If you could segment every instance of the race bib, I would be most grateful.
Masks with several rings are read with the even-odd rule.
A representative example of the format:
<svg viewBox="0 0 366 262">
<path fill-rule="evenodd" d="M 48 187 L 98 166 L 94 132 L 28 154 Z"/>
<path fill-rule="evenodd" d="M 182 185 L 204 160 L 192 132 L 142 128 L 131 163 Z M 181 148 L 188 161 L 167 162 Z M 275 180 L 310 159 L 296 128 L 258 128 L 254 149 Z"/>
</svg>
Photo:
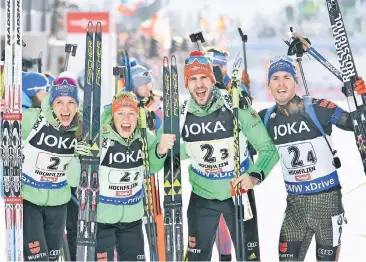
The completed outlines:
<svg viewBox="0 0 366 262">
<path fill-rule="evenodd" d="M 36 160 L 36 169 L 46 172 L 65 172 L 67 169 L 67 167 L 73 156 L 69 156 L 55 155 L 49 153 L 43 152 L 39 152 L 37 157 Z"/>
<path fill-rule="evenodd" d="M 317 163 L 317 159 L 313 145 L 309 142 L 301 142 L 303 143 L 292 144 L 289 146 L 280 146 L 278 147 L 278 151 L 281 157 L 282 161 L 284 165 L 287 169 L 291 169 L 304 167 L 311 166 L 315 165 Z"/>
<path fill-rule="evenodd" d="M 108 175 L 108 178 L 109 184 L 117 184 L 115 185 L 137 182 L 141 182 L 142 180 L 143 175 L 142 170 L 141 168 L 132 168 L 134 169 L 123 170 L 115 169 L 111 169 Z"/>
<path fill-rule="evenodd" d="M 220 164 L 228 160 L 232 155 L 232 147 L 227 139 L 223 140 L 215 140 L 207 142 L 195 142 L 189 143 L 190 152 L 197 162 L 198 163 L 206 164 L 210 164 L 214 163 L 216 164 Z"/>
<path fill-rule="evenodd" d="M 131 205 L 136 204 L 141 201 L 142 188 L 143 176 L 143 168 L 139 167 L 135 168 L 121 170 L 108 168 L 101 166 L 102 177 L 101 175 L 100 180 L 100 190 L 99 201 L 102 203 L 117 205 Z"/>
</svg>

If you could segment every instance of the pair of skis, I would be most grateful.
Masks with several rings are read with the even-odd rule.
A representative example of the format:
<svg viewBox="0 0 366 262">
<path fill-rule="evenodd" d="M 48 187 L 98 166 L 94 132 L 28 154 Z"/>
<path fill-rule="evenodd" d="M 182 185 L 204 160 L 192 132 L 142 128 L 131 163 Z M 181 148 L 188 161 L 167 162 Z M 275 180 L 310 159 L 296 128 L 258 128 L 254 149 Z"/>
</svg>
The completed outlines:
<svg viewBox="0 0 366 262">
<path fill-rule="evenodd" d="M 181 168 L 180 163 L 180 144 L 179 115 L 179 99 L 178 76 L 177 65 L 175 56 L 171 56 L 171 65 L 169 65 L 168 57 L 164 57 L 163 64 L 163 83 L 164 105 L 164 133 L 168 133 L 175 134 L 176 138 L 173 149 L 168 152 L 164 165 L 164 229 L 165 235 L 166 261 L 183 261 L 183 227 L 182 204 Z"/>
<path fill-rule="evenodd" d="M 79 204 L 77 235 L 77 261 L 95 261 L 96 236 L 97 230 L 97 205 L 99 193 L 99 173 L 100 121 L 101 75 L 102 35 L 102 26 L 99 21 L 94 29 L 93 23 L 89 21 L 87 29 L 86 38 L 85 72 L 84 89 L 83 112 L 82 133 L 82 142 L 92 145 L 92 156 L 80 156 L 81 172 L 80 182 L 77 193 Z"/>
<path fill-rule="evenodd" d="M 353 57 L 349 43 L 343 19 L 338 2 L 337 0 L 326 0 L 326 3 L 330 20 L 331 27 L 335 44 L 338 60 L 341 65 L 340 67 L 342 75 L 342 80 L 346 89 L 346 94 L 351 116 L 353 121 L 354 131 L 356 142 L 362 161 L 365 174 L 366 172 L 366 112 L 365 97 L 359 95 L 354 91 L 356 81 L 358 77 Z"/>
<path fill-rule="evenodd" d="M 6 248 L 5 252 L 7 261 L 23 261 L 23 204 L 21 184 L 22 184 L 22 159 L 23 161 L 22 148 L 21 124 L 22 118 L 21 96 L 22 74 L 22 0 L 6 0 L 5 8 L 6 12 L 5 20 L 3 24 L 6 25 L 5 36 L 5 52 L 4 75 L 4 91 L 7 110 L 2 116 L 1 123 L 2 147 L 2 157 L 3 181 L 5 205 L 6 243 Z M 13 40 L 13 27 L 15 21 L 15 37 Z M 14 10 L 15 8 L 15 20 L 14 22 Z"/>
</svg>

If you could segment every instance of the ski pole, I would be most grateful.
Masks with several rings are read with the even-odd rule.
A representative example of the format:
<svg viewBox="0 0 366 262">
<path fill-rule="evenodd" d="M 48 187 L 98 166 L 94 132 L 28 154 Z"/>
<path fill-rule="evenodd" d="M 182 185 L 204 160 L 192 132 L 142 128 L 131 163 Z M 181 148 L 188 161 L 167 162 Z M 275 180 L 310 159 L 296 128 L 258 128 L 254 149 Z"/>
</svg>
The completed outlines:
<svg viewBox="0 0 366 262">
<path fill-rule="evenodd" d="M 127 84 L 129 89 L 127 90 L 131 91 L 133 87 L 132 86 L 131 71 L 131 67 L 130 62 L 129 55 L 126 49 L 125 51 L 125 58 L 126 66 L 125 64 L 126 68 L 126 84 Z"/>
<path fill-rule="evenodd" d="M 115 78 L 115 95 L 117 95 L 118 91 L 118 83 L 122 76 L 123 70 L 123 66 L 115 66 L 117 67 L 113 67 L 113 74 Z"/>
<path fill-rule="evenodd" d="M 248 39 L 247 35 L 244 35 L 241 29 L 242 28 L 238 28 L 239 33 L 241 37 L 243 44 L 243 55 L 244 65 L 244 69 L 247 75 L 247 64 L 246 47 L 246 43 Z M 247 84 L 248 80 L 248 79 L 246 76 L 246 83 L 244 83 L 247 87 L 248 83 Z"/>
<path fill-rule="evenodd" d="M 65 62 L 64 71 L 67 71 L 68 65 L 70 54 L 74 57 L 76 54 L 77 44 L 66 44 L 65 47 L 65 51 L 66 55 L 65 58 Z"/>
<path fill-rule="evenodd" d="M 126 91 L 130 91 L 132 90 L 131 73 L 131 68 L 130 64 L 129 57 L 127 50 L 123 51 L 121 51 L 122 57 L 122 67 L 124 67 L 125 71 L 125 73 L 123 74 L 125 79 L 125 89 Z"/>
<path fill-rule="evenodd" d="M 197 32 L 199 33 L 193 33 L 189 36 L 191 41 L 191 42 L 196 44 L 197 50 L 201 51 L 199 43 L 199 40 L 202 44 L 203 43 L 205 42 L 202 32 Z"/>
<path fill-rule="evenodd" d="M 307 52 L 314 58 L 319 62 L 341 81 L 342 81 L 342 74 L 328 61 L 313 47 L 312 46 L 309 40 L 304 38 L 297 33 L 295 32 L 291 32 L 293 37 L 298 39 L 301 41 L 304 51 Z M 289 46 L 290 46 L 290 42 L 285 40 L 283 41 Z"/>
<path fill-rule="evenodd" d="M 292 45 L 289 45 L 288 54 L 289 55 L 293 55 L 293 50 L 291 49 L 295 48 L 296 52 L 296 60 L 299 66 L 300 72 L 303 82 L 304 87 L 306 92 L 306 95 L 309 96 L 309 92 L 305 77 L 302 65 L 302 59 L 304 52 L 304 50 L 302 46 L 302 42 L 297 39 L 295 39 Z M 293 33 L 293 29 L 291 26 L 290 29 L 291 33 Z"/>
<path fill-rule="evenodd" d="M 38 69 L 38 72 L 41 73 L 42 73 L 42 57 L 43 53 L 41 51 L 39 55 L 39 56 L 36 60 L 37 65 Z"/>
<path fill-rule="evenodd" d="M 297 60 L 302 78 L 303 80 L 304 87 L 306 92 L 306 96 L 304 96 L 304 100 L 306 99 L 312 102 L 312 99 L 309 93 L 302 65 L 302 57 L 304 53 L 304 49 L 303 48 L 302 43 L 297 37 L 289 47 L 288 54 L 289 55 L 293 54 L 294 50 L 296 52 Z M 333 155 L 333 163 L 336 168 L 338 168 L 341 166 L 340 159 L 334 155 L 338 152 L 332 148 L 328 140 L 325 135 L 322 134 L 326 141 L 330 150 Z M 293 29 L 291 26 L 290 29 L 291 33 L 293 33 Z M 305 105 L 305 110 L 306 108 L 306 102 L 304 101 Z"/>
</svg>

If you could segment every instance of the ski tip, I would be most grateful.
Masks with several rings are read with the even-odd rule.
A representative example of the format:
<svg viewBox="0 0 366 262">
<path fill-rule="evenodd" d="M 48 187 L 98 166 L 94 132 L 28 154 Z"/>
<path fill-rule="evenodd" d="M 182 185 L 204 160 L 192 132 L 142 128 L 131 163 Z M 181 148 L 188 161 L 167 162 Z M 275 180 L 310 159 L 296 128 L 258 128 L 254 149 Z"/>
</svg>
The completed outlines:
<svg viewBox="0 0 366 262">
<path fill-rule="evenodd" d="M 168 57 L 166 56 L 164 56 L 163 61 L 163 65 L 164 67 L 168 66 L 169 62 Z"/>
<path fill-rule="evenodd" d="M 93 22 L 91 21 L 89 21 L 87 27 L 87 32 L 91 32 L 94 31 L 93 28 Z"/>
<path fill-rule="evenodd" d="M 176 65 L 176 56 L 174 55 L 171 56 L 171 61 L 172 65 Z"/>
<path fill-rule="evenodd" d="M 100 32 L 98 33 L 102 32 L 102 24 L 99 20 L 96 24 L 96 32 Z"/>
</svg>

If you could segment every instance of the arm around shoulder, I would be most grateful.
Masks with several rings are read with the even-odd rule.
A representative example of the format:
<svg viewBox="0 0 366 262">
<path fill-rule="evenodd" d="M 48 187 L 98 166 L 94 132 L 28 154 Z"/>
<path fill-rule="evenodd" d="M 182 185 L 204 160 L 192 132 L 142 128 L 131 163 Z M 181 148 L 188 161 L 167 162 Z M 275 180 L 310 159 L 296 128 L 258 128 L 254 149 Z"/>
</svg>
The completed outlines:
<svg viewBox="0 0 366 262">
<path fill-rule="evenodd" d="M 279 156 L 270 136 L 259 115 L 254 109 L 250 107 L 246 110 L 239 110 L 239 120 L 242 127 L 242 131 L 247 138 L 249 142 L 258 153 L 258 157 L 254 165 L 249 168 L 248 173 L 253 172 L 258 173 L 262 173 L 266 178 L 270 172 L 279 160 Z"/>
</svg>

